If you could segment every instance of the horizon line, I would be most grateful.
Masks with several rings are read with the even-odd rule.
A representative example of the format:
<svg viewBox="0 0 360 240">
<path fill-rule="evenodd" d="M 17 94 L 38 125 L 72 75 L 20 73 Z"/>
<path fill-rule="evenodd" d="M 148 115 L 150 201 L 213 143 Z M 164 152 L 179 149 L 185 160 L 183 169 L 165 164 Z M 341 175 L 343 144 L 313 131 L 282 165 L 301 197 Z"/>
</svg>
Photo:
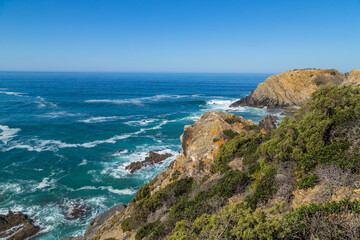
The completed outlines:
<svg viewBox="0 0 360 240">
<path fill-rule="evenodd" d="M 151 74 L 149 73 L 158 74 L 276 74 L 278 73 L 270 72 L 206 72 L 200 71 L 198 72 L 194 71 L 195 72 L 188 71 L 190 72 L 183 71 L 185 72 L 177 71 L 82 71 L 56 70 L 0 70 L 0 73 L 4 72 L 9 73 L 21 73 L 19 72 L 28 73 L 128 73 L 147 74 Z"/>
</svg>

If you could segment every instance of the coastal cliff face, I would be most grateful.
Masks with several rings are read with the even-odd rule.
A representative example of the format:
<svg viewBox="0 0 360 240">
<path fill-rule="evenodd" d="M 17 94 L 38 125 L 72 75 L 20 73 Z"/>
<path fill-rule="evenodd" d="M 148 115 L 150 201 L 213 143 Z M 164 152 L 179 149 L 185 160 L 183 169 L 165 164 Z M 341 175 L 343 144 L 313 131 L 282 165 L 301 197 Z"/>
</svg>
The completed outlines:
<svg viewBox="0 0 360 240">
<path fill-rule="evenodd" d="M 196 123 L 190 126 L 185 126 L 182 138 L 182 152 L 170 165 L 167 169 L 157 175 L 152 181 L 140 188 L 128 206 L 116 206 L 98 217 L 87 227 L 85 236 L 76 239 L 92 239 L 96 240 L 117 239 L 165 239 L 169 240 L 184 239 L 360 239 L 360 233 L 360 180 L 360 89 L 349 86 L 326 86 L 313 93 L 310 101 L 305 104 L 293 118 L 286 117 L 276 128 L 275 119 L 268 116 L 258 125 L 239 116 L 227 113 L 215 111 L 204 113 Z"/>
<path fill-rule="evenodd" d="M 355 69 L 357 70 L 353 70 L 350 72 L 345 74 L 346 76 L 346 81 L 344 81 L 344 85 L 358 86 L 356 87 L 360 86 L 360 69 Z"/>
<path fill-rule="evenodd" d="M 181 137 L 182 147 L 182 153 L 172 162 L 168 168 L 161 172 L 148 184 L 149 194 L 153 195 L 166 187 L 170 184 L 191 178 L 199 182 L 203 177 L 211 175 L 211 179 L 216 179 L 220 176 L 211 174 L 211 166 L 212 166 L 221 146 L 231 137 L 227 135 L 243 133 L 251 131 L 266 133 L 266 131 L 258 128 L 256 124 L 239 116 L 233 114 L 217 111 L 205 112 L 195 124 L 185 126 L 183 134 Z M 118 212 L 112 211 L 112 215 L 108 215 L 108 219 L 99 224 L 95 224 L 95 220 L 87 227 L 84 239 L 88 240 L 93 239 L 135 239 L 136 234 L 139 226 L 135 227 L 129 231 L 124 231 L 122 224 L 126 219 L 136 214 L 136 202 L 132 201 L 123 211 Z M 161 210 L 146 217 L 145 222 L 163 221 L 168 211 L 168 207 L 164 206 Z M 233 161 L 233 165 L 239 164 L 239 159 Z"/>
<path fill-rule="evenodd" d="M 311 98 L 311 94 L 318 89 L 326 85 L 345 85 L 349 84 L 354 85 L 359 84 L 360 80 L 360 70 L 353 70 L 352 72 L 344 74 L 334 69 L 327 69 L 323 70 L 317 69 L 300 69 L 285 72 L 268 78 L 264 82 L 259 84 L 257 88 L 248 96 L 233 103 L 230 107 L 244 106 L 277 108 L 296 107 L 300 107 Z"/>
</svg>

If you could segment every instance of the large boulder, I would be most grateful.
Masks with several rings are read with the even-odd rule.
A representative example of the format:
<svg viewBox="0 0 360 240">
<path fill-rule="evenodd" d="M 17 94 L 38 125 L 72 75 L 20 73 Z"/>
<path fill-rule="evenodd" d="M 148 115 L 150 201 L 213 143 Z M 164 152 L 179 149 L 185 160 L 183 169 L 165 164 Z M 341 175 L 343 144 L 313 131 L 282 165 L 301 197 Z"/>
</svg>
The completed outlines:
<svg viewBox="0 0 360 240">
<path fill-rule="evenodd" d="M 20 212 L 16 213 L 9 211 L 7 215 L 0 215 L 0 239 L 17 240 L 22 240 L 33 236 L 39 232 L 40 228 L 34 225 L 32 219 Z"/>
</svg>

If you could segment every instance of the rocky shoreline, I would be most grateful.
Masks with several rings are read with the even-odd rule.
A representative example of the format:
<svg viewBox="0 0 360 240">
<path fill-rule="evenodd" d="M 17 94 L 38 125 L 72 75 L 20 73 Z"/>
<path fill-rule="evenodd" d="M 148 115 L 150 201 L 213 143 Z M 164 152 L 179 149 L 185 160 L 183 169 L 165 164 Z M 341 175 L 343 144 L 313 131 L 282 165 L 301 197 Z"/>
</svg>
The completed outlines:
<svg viewBox="0 0 360 240">
<path fill-rule="evenodd" d="M 143 239 L 137 238 L 140 227 L 139 223 L 145 224 L 140 231 L 145 231 L 144 226 L 155 228 L 168 220 L 171 207 L 179 201 L 176 197 L 176 192 L 169 194 L 167 189 L 174 183 L 183 181 L 186 185 L 189 178 L 200 184 L 201 190 L 191 190 L 194 196 L 200 192 L 209 189 L 222 180 L 223 175 L 215 171 L 213 167 L 222 146 L 233 138 L 242 134 L 247 134 L 261 138 L 269 138 L 271 132 L 277 128 L 277 118 L 269 115 L 262 119 L 258 125 L 237 115 L 216 111 L 211 111 L 203 114 L 199 120 L 192 125 L 185 126 L 181 139 L 182 152 L 175 159 L 168 168 L 158 174 L 151 182 L 140 188 L 135 197 L 128 205 L 118 204 L 96 217 L 86 228 L 85 236 L 79 237 L 71 237 L 66 239 L 84 240 L 129 239 Z M 360 70 L 355 70 L 344 74 L 332 69 L 325 70 L 309 69 L 300 69 L 286 72 L 269 78 L 258 86 L 250 95 L 232 104 L 232 107 L 242 106 L 280 108 L 296 111 L 311 98 L 313 92 L 324 86 L 330 85 L 345 86 L 343 85 L 360 86 Z M 279 194 L 286 192 L 286 200 L 293 208 L 305 203 L 320 202 L 327 200 L 341 200 L 345 198 L 354 199 L 357 195 L 355 181 L 348 176 L 340 181 L 352 183 L 345 186 L 340 184 L 331 178 L 331 192 L 327 192 L 327 180 L 324 171 L 331 171 L 341 174 L 337 169 L 330 168 L 316 170 L 320 178 L 316 181 L 320 183 L 313 188 L 307 188 L 291 191 L 296 188 L 288 182 L 293 181 L 296 177 L 289 162 L 276 171 L 274 177 Z M 0 239 L 5 233 L 13 239 L 23 239 L 37 234 L 40 229 L 33 225 L 33 221 L 21 213 L 15 214 L 11 212 L 5 216 L 0 214 Z M 143 167 L 150 166 L 163 161 L 172 155 L 149 152 L 149 156 L 145 160 L 131 163 L 125 168 L 132 173 Z M 232 157 L 228 164 L 230 170 L 237 171 L 244 168 L 244 158 L 239 153 Z M 227 199 L 229 205 L 241 202 L 247 195 L 240 191 Z M 147 204 L 145 208 L 155 209 L 150 214 L 144 209 L 145 218 L 138 213 L 140 204 Z M 274 206 L 279 203 L 277 194 L 270 202 L 268 206 Z M 146 198 L 158 198 L 155 202 L 145 203 Z M 75 212 L 74 214 L 82 214 L 82 212 Z M 228 151 L 237 147 L 233 146 Z M 264 204 L 263 209 L 268 209 Z M 316 197 L 321 193 L 322 197 Z M 21 229 L 15 226 L 23 226 Z M 180 191 L 187 191 L 185 188 Z M 166 195 L 166 199 L 161 198 Z"/>
<path fill-rule="evenodd" d="M 0 215 L 0 239 L 14 240 L 21 239 L 25 239 L 33 236 L 37 234 L 40 230 L 40 228 L 34 225 L 34 223 L 32 219 L 20 212 L 15 213 L 11 211 L 9 211 L 7 215 Z"/>
</svg>

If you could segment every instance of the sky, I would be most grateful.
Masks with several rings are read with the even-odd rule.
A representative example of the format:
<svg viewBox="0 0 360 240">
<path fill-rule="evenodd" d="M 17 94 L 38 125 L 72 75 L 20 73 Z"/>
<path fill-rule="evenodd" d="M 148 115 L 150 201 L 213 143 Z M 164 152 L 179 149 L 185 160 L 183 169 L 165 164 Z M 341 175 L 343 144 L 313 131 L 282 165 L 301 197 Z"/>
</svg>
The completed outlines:
<svg viewBox="0 0 360 240">
<path fill-rule="evenodd" d="M 0 0 L 0 71 L 89 71 L 112 72 L 207 72 L 240 73 L 273 73 L 302 68 L 334 68 L 346 72 L 360 67 L 360 0 L 174 0 Z"/>
</svg>

